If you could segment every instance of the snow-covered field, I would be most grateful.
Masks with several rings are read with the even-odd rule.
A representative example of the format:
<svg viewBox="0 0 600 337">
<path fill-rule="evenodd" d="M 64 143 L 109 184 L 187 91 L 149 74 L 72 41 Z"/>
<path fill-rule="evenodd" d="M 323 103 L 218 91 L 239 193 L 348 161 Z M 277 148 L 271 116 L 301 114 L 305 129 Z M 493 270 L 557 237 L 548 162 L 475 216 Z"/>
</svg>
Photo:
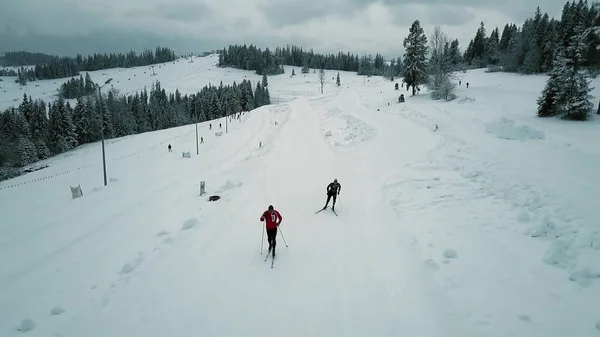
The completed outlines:
<svg viewBox="0 0 600 337">
<path fill-rule="evenodd" d="M 291 66 L 284 75 L 269 77 L 269 89 L 275 104 L 259 108 L 228 124 L 229 132 L 217 137 L 218 121 L 199 124 L 198 132 L 204 139 L 197 156 L 195 125 L 106 141 L 108 186 L 103 186 L 100 144 L 90 144 L 49 160 L 46 169 L 0 183 L 0 336 L 99 336 L 434 336 L 551 337 L 600 335 L 600 217 L 596 208 L 600 161 L 600 122 L 566 122 L 535 117 L 535 101 L 545 82 L 545 77 L 471 71 L 463 74 L 458 99 L 448 103 L 431 101 L 425 89 L 415 97 L 393 90 L 394 82 L 341 72 L 341 88 L 329 79 L 321 96 L 315 73 L 290 77 Z M 135 92 L 159 78 L 166 91 L 196 92 L 205 84 L 260 79 L 251 72 L 216 68 L 214 56 L 181 61 L 156 67 L 157 76 L 148 76 L 148 68 L 107 70 L 90 74 L 100 82 L 112 76 L 121 93 Z M 273 270 L 261 249 L 262 224 L 257 220 L 270 203 L 284 216 Z M 325 204 L 325 187 L 336 177 L 342 185 L 335 216 L 330 210 L 313 214 Z M 32 82 L 24 89 L 35 98 L 47 98 L 64 80 Z M 2 109 L 23 95 L 18 86 L 4 80 L 5 93 L 0 92 Z M 83 197 L 72 200 L 69 186 L 82 186 Z M 594 96 L 600 96 L 600 81 L 595 81 Z M 200 182 L 205 181 L 207 194 L 200 196 Z M 396 103 L 400 93 L 408 97 L 405 104 Z M 220 201 L 208 202 L 210 195 L 220 195 Z M 331 80 L 338 72 L 326 72 Z"/>
</svg>

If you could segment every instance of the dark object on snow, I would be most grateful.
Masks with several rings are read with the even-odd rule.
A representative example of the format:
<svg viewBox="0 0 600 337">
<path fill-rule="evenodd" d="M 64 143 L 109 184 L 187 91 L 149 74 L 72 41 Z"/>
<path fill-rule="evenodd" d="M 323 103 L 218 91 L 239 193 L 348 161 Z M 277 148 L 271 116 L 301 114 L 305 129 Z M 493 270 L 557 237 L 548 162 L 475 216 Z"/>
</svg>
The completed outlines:
<svg viewBox="0 0 600 337">
<path fill-rule="evenodd" d="M 469 82 L 467 82 L 466 85 L 467 89 L 469 86 Z"/>
<path fill-rule="evenodd" d="M 400 103 L 404 103 L 405 101 L 404 93 L 403 95 L 402 93 L 399 97 L 398 102 Z"/>
<path fill-rule="evenodd" d="M 399 90 L 399 86 L 398 83 L 395 83 L 395 90 Z"/>
<path fill-rule="evenodd" d="M 168 151 L 171 152 L 172 152 L 172 147 L 170 143 L 168 146 Z"/>
<path fill-rule="evenodd" d="M 211 196 L 209 197 L 209 201 L 216 201 L 220 199 L 220 196 L 216 195 Z"/>
</svg>

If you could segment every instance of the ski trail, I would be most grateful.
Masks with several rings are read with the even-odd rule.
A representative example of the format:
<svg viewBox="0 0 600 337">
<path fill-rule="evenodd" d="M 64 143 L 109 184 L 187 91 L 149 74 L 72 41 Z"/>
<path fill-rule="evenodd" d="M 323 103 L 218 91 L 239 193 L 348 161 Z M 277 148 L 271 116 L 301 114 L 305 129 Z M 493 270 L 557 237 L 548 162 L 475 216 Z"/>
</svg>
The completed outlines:
<svg viewBox="0 0 600 337">
<path fill-rule="evenodd" d="M 368 147 L 365 147 L 365 161 L 353 162 L 350 157 L 333 150 L 321 136 L 318 116 L 306 98 L 293 102 L 289 123 L 285 125 L 273 151 L 265 158 L 264 167 L 252 188 L 256 192 L 247 202 L 248 209 L 256 209 L 257 213 L 234 217 L 242 222 L 256 219 L 257 225 L 232 225 L 229 234 L 223 233 L 221 250 L 214 256 L 223 256 L 226 261 L 238 260 L 243 256 L 243 263 L 224 266 L 223 274 L 236 273 L 243 277 L 244 287 L 236 287 L 238 280 L 222 281 L 233 299 L 243 298 L 243 304 L 236 302 L 242 312 L 251 312 L 250 317 L 236 323 L 249 335 L 278 336 L 284 329 L 289 336 L 326 335 L 363 336 L 367 335 L 388 336 L 409 335 L 430 336 L 470 336 L 462 329 L 461 320 L 450 305 L 440 304 L 445 302 L 436 285 L 422 269 L 420 262 L 409 253 L 409 247 L 401 247 L 407 240 L 397 239 L 386 230 L 394 220 L 383 207 L 380 179 L 372 177 Z M 258 235 L 263 226 L 257 219 L 270 203 L 283 214 L 283 222 L 281 228 L 290 247 L 286 247 L 279 235 L 274 270 L 258 253 Z M 343 187 L 337 206 L 339 218 L 328 210 L 314 214 L 325 202 L 325 187 L 334 178 L 338 178 Z M 251 323 L 256 320 L 272 320 L 273 330 L 263 331 Z M 248 303 L 263 302 L 267 308 L 276 308 L 274 312 L 252 311 Z M 218 323 L 209 324 L 214 332 L 221 331 Z M 298 298 L 291 298 L 290 294 L 303 294 Z M 218 320 L 219 314 L 214 312 L 212 319 Z M 254 295 L 248 295 L 248 289 L 253 289 Z M 263 272 L 256 273 L 256 268 L 262 268 Z"/>
<path fill-rule="evenodd" d="M 396 336 L 465 337 L 470 336 L 453 325 L 462 322 L 442 307 L 443 299 L 400 240 L 386 231 L 394 220 L 388 217 L 381 201 L 381 187 L 370 171 L 368 151 L 364 152 L 366 161 L 352 162 L 349 156 L 334 150 L 321 136 L 318 115 L 307 99 L 300 99 L 290 105 L 291 112 L 272 148 L 258 163 L 259 170 L 247 176 L 248 180 L 230 200 L 221 200 L 214 205 L 215 220 L 201 225 L 211 229 L 190 231 L 186 239 L 155 256 L 153 263 L 142 266 L 129 278 L 127 286 L 114 290 L 109 309 L 87 314 L 70 332 L 73 336 L 86 331 L 88 336 L 94 336 L 94 331 L 102 331 L 103 335 L 134 330 L 139 336 L 183 335 L 192 330 L 208 336 L 336 336 Z M 264 225 L 258 219 L 270 203 L 283 214 L 283 222 L 280 229 L 290 247 L 285 246 L 282 236 L 278 236 L 274 268 L 270 269 L 270 260 L 265 261 L 266 242 L 261 256 L 259 239 Z M 326 185 L 337 177 L 342 185 L 337 217 L 329 210 L 314 214 L 324 203 Z M 132 301 L 136 301 L 136 311 L 125 314 L 119 309 Z M 165 318 L 165 311 L 173 314 Z M 110 326 L 100 323 L 110 321 Z"/>
</svg>

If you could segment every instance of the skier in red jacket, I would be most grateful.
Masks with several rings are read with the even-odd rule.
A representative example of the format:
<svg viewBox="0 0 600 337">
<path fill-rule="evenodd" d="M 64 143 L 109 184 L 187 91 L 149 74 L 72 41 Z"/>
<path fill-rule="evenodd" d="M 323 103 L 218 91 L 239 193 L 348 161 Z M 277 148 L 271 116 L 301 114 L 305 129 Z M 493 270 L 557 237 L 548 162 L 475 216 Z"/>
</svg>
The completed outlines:
<svg viewBox="0 0 600 337">
<path fill-rule="evenodd" d="M 260 222 L 266 221 L 266 229 L 269 245 L 269 254 L 272 250 L 273 257 L 275 257 L 275 251 L 277 231 L 278 227 L 282 220 L 281 214 L 270 205 L 267 211 L 264 212 L 260 218 Z"/>
</svg>

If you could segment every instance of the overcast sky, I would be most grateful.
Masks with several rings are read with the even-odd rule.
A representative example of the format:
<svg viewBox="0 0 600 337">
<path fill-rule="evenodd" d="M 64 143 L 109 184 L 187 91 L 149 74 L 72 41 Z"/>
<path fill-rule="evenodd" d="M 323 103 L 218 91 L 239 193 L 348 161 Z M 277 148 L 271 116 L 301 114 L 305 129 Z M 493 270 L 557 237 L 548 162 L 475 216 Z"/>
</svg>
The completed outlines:
<svg viewBox="0 0 600 337">
<path fill-rule="evenodd" d="M 294 44 L 324 52 L 349 51 L 354 53 L 381 52 L 388 58 L 403 53 L 402 43 L 413 20 L 419 19 L 429 37 L 435 25 L 440 25 L 451 38 L 458 38 L 463 52 L 481 22 L 485 22 L 488 33 L 497 26 L 502 30 L 505 23 L 515 22 L 519 27 L 526 18 L 532 16 L 539 3 L 542 11 L 559 18 L 565 0 L 541 0 L 537 2 L 517 0 L 258 0 L 0 0 L 0 53 L 11 50 L 23 50 L 70 56 L 80 53 L 84 55 L 96 52 L 123 52 L 133 49 L 139 51 L 159 45 L 173 48 L 177 54 L 219 49 L 230 44 L 254 44 L 262 48 Z"/>
</svg>

